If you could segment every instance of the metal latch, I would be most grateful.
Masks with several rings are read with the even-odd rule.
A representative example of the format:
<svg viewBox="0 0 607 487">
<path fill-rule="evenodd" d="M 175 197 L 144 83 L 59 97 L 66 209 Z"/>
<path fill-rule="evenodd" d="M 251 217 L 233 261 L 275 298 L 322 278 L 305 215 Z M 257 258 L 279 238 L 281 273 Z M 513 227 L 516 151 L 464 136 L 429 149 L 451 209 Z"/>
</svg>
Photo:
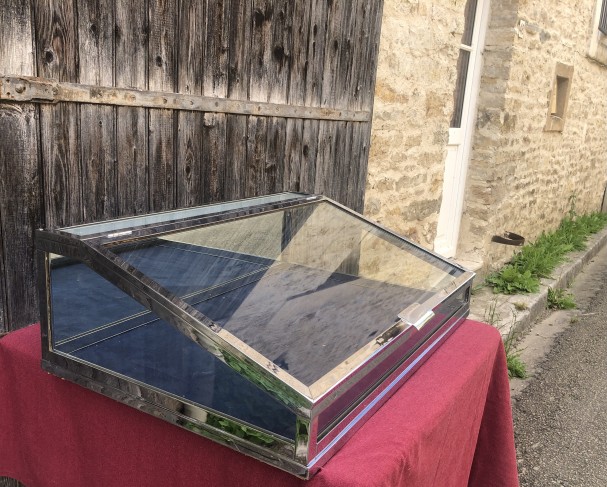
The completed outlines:
<svg viewBox="0 0 607 487">
<path fill-rule="evenodd" d="M 432 310 L 429 310 L 418 303 L 414 303 L 398 314 L 399 321 L 393 325 L 376 338 L 376 342 L 380 345 L 384 345 L 403 332 L 408 330 L 411 332 L 415 330 L 419 331 L 435 314 Z"/>
<path fill-rule="evenodd" d="M 418 303 L 413 303 L 397 315 L 402 322 L 419 330 L 432 318 L 433 318 L 435 314 L 432 310 L 422 306 Z"/>
<path fill-rule="evenodd" d="M 376 338 L 376 342 L 380 345 L 383 345 L 390 341 L 397 336 L 409 326 L 402 321 L 399 321 L 393 325 Z"/>
</svg>

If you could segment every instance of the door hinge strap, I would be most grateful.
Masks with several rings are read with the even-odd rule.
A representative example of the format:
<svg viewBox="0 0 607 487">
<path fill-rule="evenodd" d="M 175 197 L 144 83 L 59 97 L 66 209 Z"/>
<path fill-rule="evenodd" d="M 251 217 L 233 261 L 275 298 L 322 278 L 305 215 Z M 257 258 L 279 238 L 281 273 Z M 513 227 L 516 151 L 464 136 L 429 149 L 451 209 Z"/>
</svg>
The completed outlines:
<svg viewBox="0 0 607 487">
<path fill-rule="evenodd" d="M 149 91 L 126 88 L 97 86 L 63 82 L 46 78 L 0 75 L 0 102 L 12 102 L 47 103 L 68 102 L 179 110 L 275 117 L 362 122 L 371 121 L 371 111 L 318 107 L 311 107 L 204 96 L 179 93 Z"/>
</svg>

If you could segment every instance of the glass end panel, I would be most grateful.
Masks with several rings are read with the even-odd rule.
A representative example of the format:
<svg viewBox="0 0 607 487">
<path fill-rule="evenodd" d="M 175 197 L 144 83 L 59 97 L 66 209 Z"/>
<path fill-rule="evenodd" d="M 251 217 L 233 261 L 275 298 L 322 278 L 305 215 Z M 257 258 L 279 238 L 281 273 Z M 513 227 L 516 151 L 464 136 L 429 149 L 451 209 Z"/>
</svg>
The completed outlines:
<svg viewBox="0 0 607 487">
<path fill-rule="evenodd" d="M 337 366 L 396 322 L 399 313 L 413 303 L 423 303 L 458 277 L 464 271 L 325 200 L 220 223 L 144 240 L 133 244 L 111 247 L 112 251 L 200 311 L 303 383 L 310 385 Z"/>
<path fill-rule="evenodd" d="M 78 261 L 59 257 L 51 260 L 52 343 L 55 351 L 127 377 L 166 392 L 173 396 L 232 417 L 294 441 L 296 417 L 293 413 L 214 356 L 189 339 L 168 323 L 159 318 L 121 290 Z M 210 413 L 204 417 L 213 426 L 223 428 L 221 419 Z M 242 436 L 257 434 L 244 426 L 241 432 L 231 432 Z M 266 447 L 271 437 L 263 438 Z M 228 424 L 232 428 L 240 426 Z"/>
<path fill-rule="evenodd" d="M 286 192 L 242 200 L 218 203 L 201 206 L 132 217 L 117 219 L 105 222 L 88 224 L 62 228 L 61 230 L 83 238 L 90 235 L 118 233 L 122 236 L 128 236 L 129 231 L 135 228 L 161 224 L 179 220 L 201 217 L 222 212 L 250 208 L 255 206 L 271 204 L 298 199 L 307 196 L 300 193 Z"/>
</svg>

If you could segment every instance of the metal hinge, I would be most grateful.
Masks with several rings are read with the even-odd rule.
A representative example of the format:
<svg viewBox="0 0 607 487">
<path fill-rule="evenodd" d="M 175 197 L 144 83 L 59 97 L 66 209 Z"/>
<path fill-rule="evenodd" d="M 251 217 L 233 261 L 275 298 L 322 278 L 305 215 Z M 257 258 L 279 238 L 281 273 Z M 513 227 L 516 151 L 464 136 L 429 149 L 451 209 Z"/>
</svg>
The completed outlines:
<svg viewBox="0 0 607 487">
<path fill-rule="evenodd" d="M 31 77 L 25 77 L 5 76 L 0 78 L 0 101 L 23 102 L 50 103 L 57 103 L 55 97 L 58 92 L 58 81 Z"/>
<path fill-rule="evenodd" d="M 65 102 L 166 109 L 272 117 L 360 122 L 371 122 L 371 114 L 370 110 L 356 110 L 311 106 L 301 106 L 224 98 L 178 93 L 161 92 L 118 87 L 90 85 L 57 81 L 52 79 L 10 75 L 0 75 L 0 102 L 13 102 L 50 103 Z"/>
</svg>

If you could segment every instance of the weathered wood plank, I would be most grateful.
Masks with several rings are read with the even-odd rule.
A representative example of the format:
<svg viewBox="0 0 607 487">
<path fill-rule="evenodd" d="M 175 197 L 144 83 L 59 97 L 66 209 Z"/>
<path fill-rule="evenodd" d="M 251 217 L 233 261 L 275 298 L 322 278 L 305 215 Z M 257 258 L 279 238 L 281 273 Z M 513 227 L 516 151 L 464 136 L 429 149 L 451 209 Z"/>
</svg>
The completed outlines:
<svg viewBox="0 0 607 487">
<path fill-rule="evenodd" d="M 63 103 L 53 107 L 41 106 L 41 143 L 43 163 L 44 187 L 45 226 L 49 228 L 55 228 L 79 223 L 83 221 L 81 180 L 82 181 L 79 150 L 80 146 L 79 129 L 79 111 L 77 106 Z"/>
<path fill-rule="evenodd" d="M 226 155 L 226 139 L 227 133 L 226 118 L 226 114 L 206 113 L 204 117 L 202 136 L 204 149 L 202 154 L 203 174 L 203 202 L 213 202 L 225 200 Z"/>
<path fill-rule="evenodd" d="M 21 74 L 33 74 L 33 63 L 30 15 L 30 8 L 28 4 L 17 0 L 4 1 L 0 14 L 0 58 L 5 69 L 10 69 Z M 0 333 L 7 331 L 11 325 L 7 311 L 8 299 L 6 292 L 6 280 L 11 278 L 7 273 L 7 263 L 9 270 L 12 266 L 11 256 L 4 253 L 14 249 L 5 247 L 12 237 L 11 232 L 19 230 L 11 227 L 5 227 L 4 211 L 12 211 L 12 207 L 16 202 L 13 195 L 11 203 L 3 200 L 11 195 L 2 194 L 0 202 L 0 247 Z M 19 128 L 11 126 L 19 116 L 18 107 L 10 105 L 0 105 L 0 121 L 9 127 L 9 133 L 2 131 L 2 143 L 0 143 L 0 153 L 6 152 L 0 156 L 4 160 L 9 156 L 15 158 L 14 163 L 18 170 L 22 165 L 18 147 L 3 147 L 6 145 L 15 143 L 8 137 Z"/>
<path fill-rule="evenodd" d="M 356 151 L 352 150 L 352 144 L 353 126 L 351 123 L 341 122 L 344 123 L 337 128 L 338 137 L 336 141 L 335 180 L 335 186 L 340 198 L 340 202 L 349 207 L 352 207 L 352 203 L 356 198 L 355 192 L 358 171 L 360 164 L 357 158 Z"/>
<path fill-rule="evenodd" d="M 222 98 L 227 97 L 228 87 L 229 55 L 228 50 L 230 39 L 230 0 L 218 0 L 207 4 L 206 40 L 203 61 L 203 95 Z M 203 131 L 203 201 L 208 202 L 220 201 L 225 199 L 226 147 L 226 115 L 222 113 L 207 113 L 204 118 Z"/>
<path fill-rule="evenodd" d="M 251 99 L 284 104 L 288 103 L 291 74 L 293 39 L 293 2 L 286 0 L 264 1 L 253 0 L 252 61 L 249 92 Z M 278 131 L 286 129 L 286 120 L 273 117 L 266 122 L 266 140 L 265 157 L 263 183 L 258 189 L 260 195 L 282 190 L 284 170 L 285 136 Z M 254 153 L 260 153 L 258 147 Z"/>
<path fill-rule="evenodd" d="M 82 195 L 83 220 L 87 222 L 103 220 L 117 216 L 118 206 L 116 154 L 116 109 L 106 106 L 97 106 L 82 104 L 80 108 L 80 156 L 82 175 L 79 189 Z M 79 3 L 78 18 L 78 28 L 80 71 L 79 76 L 80 82 L 93 85 L 113 85 L 113 77 L 114 0 L 92 0 Z"/>
<path fill-rule="evenodd" d="M 363 91 L 369 77 L 374 78 L 376 60 L 366 57 L 371 52 L 366 45 L 373 41 L 368 37 L 374 34 L 375 24 L 370 24 L 373 15 L 377 14 L 378 1 L 370 2 L 357 0 L 351 6 L 343 15 L 343 25 L 339 41 L 340 45 L 338 65 L 339 69 L 336 73 L 335 86 L 340 88 L 341 97 L 336 100 L 339 106 L 350 108 L 363 106 L 365 104 L 370 108 L 373 102 L 366 97 L 370 94 Z"/>
<path fill-rule="evenodd" d="M 230 4 L 229 0 L 216 0 L 206 4 L 206 9 L 205 13 L 206 21 L 206 29 L 203 60 L 203 94 L 207 96 L 226 98 L 228 87 L 229 53 L 228 49 L 230 42 Z"/>
<path fill-rule="evenodd" d="M 253 23 L 251 35 L 251 68 L 249 94 L 251 100 L 264 101 L 276 103 L 286 103 L 288 98 L 290 75 L 293 13 L 292 8 L 293 2 L 286 0 L 253 0 Z"/>
<path fill-rule="evenodd" d="M 247 183 L 246 173 L 247 169 L 247 139 L 248 117 L 235 115 L 230 115 L 227 117 L 226 132 L 226 141 L 228 142 L 227 159 L 225 169 L 224 192 L 226 200 L 244 198 L 247 193 L 246 189 Z"/>
<path fill-rule="evenodd" d="M 266 161 L 264 169 L 265 173 L 264 177 L 265 181 L 264 193 L 268 194 L 275 193 L 282 191 L 285 177 L 286 125 L 286 119 L 274 117 L 268 119 L 266 141 Z"/>
<path fill-rule="evenodd" d="M 174 150 L 174 115 L 171 110 L 158 110 L 150 109 L 149 114 L 149 198 L 151 211 L 158 211 L 175 208 L 175 173 Z M 174 3 L 167 0 L 149 0 L 149 17 L 150 29 L 148 61 L 149 78 L 148 89 L 156 91 L 175 91 L 175 32 L 177 15 Z"/>
<path fill-rule="evenodd" d="M 286 127 L 285 171 L 283 185 L 284 191 L 292 191 L 308 193 L 313 193 L 319 190 L 316 184 L 316 170 L 318 155 L 320 120 L 302 120 L 288 119 Z"/>
<path fill-rule="evenodd" d="M 289 104 L 312 106 L 320 106 L 322 82 L 322 72 L 324 64 L 324 49 L 326 30 L 327 1 L 321 0 L 313 0 L 309 2 L 295 2 L 294 7 L 293 45 L 289 97 Z M 286 127 L 286 140 L 284 189 L 292 191 L 314 192 L 319 121 L 315 120 L 304 120 L 288 119 Z"/>
<path fill-rule="evenodd" d="M 176 201 L 178 207 L 185 207 L 203 204 L 202 146 L 203 113 L 181 112 L 177 114 L 176 165 Z M 200 0 L 181 0 L 179 4 L 178 35 L 177 49 L 178 81 L 177 91 L 181 93 L 201 95 L 202 89 L 204 42 L 205 23 L 203 5 Z"/>
<path fill-rule="evenodd" d="M 6 309 L 4 319 L 6 328 L 13 329 L 37 321 L 38 307 L 36 287 L 36 272 L 33 241 L 33 230 L 43 225 L 42 207 L 43 207 L 40 183 L 37 147 L 38 114 L 35 106 L 28 104 L 19 105 L 1 104 L 0 109 L 0 132 L 4 138 L 0 146 L 0 227 L 2 228 L 4 273 L 6 277 L 5 290 Z"/>
<path fill-rule="evenodd" d="M 302 154 L 303 120 L 299 119 L 287 119 L 285 129 L 285 145 L 284 162 L 283 191 L 300 191 L 301 182 Z"/>
<path fill-rule="evenodd" d="M 369 10 L 372 8 L 369 2 L 365 1 L 357 1 L 352 4 L 351 18 L 349 24 L 347 43 L 349 47 L 348 56 L 345 61 L 349 63 L 343 90 L 347 95 L 347 107 L 353 107 L 360 106 L 362 95 L 362 84 L 364 80 L 362 77 L 362 72 L 367 64 L 364 58 L 365 50 L 364 45 L 366 32 L 365 31 L 365 26 L 368 21 Z"/>
<path fill-rule="evenodd" d="M 118 175 L 117 179 L 118 197 L 118 215 L 132 215 L 144 213 L 149 210 L 148 193 L 148 177 L 147 114 L 145 109 L 120 107 L 117 110 L 117 153 Z M 115 14 L 115 82 L 117 86 L 141 89 L 147 89 L 147 64 L 148 52 L 147 48 L 149 27 L 145 2 L 135 2 L 124 0 L 117 0 Z"/>
<path fill-rule="evenodd" d="M 249 100 L 250 66 L 251 61 L 250 50 L 250 44 L 252 24 L 252 5 L 250 0 L 231 0 L 230 5 L 230 24 L 228 46 L 228 64 L 229 62 L 227 96 L 230 98 L 238 100 Z"/>
<path fill-rule="evenodd" d="M 339 200 L 336 189 L 337 183 L 335 179 L 335 166 L 338 164 L 336 150 L 336 138 L 338 137 L 337 124 L 332 122 L 322 122 L 319 124 L 318 137 L 318 150 L 316 160 L 314 187 L 314 192 Z"/>
<path fill-rule="evenodd" d="M 352 142 L 351 146 L 353 152 L 350 156 L 358 161 L 357 172 L 352 176 L 355 185 L 352 191 L 353 198 L 348 206 L 357 211 L 362 213 L 364 209 L 364 197 L 367 177 L 371 124 L 357 123 L 352 123 L 353 129 Z"/>
<path fill-rule="evenodd" d="M 4 104 L 0 105 L 0 234 L 1 241 L 0 252 L 0 332 L 21 327 L 37 320 L 38 313 L 33 242 L 33 230 L 43 224 L 41 187 L 39 175 L 38 142 L 38 108 L 31 104 Z M 17 74 L 35 75 L 30 4 L 19 0 L 4 0 L 0 14 L 0 57 L 4 68 Z"/>
<path fill-rule="evenodd" d="M 327 13 L 327 2 L 323 0 L 312 0 L 307 2 L 295 2 L 293 8 L 293 43 L 291 67 L 291 77 L 289 83 L 289 105 L 320 106 L 324 62 Z"/>
<path fill-rule="evenodd" d="M 373 106 L 376 77 L 382 17 L 383 7 L 383 1 L 379 0 L 375 0 L 369 3 L 368 16 L 363 28 L 366 32 L 363 48 L 363 62 L 361 64 L 361 69 L 360 76 L 362 80 L 361 84 L 361 94 L 358 102 L 356 106 L 360 109 L 371 111 Z"/>
<path fill-rule="evenodd" d="M 31 12 L 29 2 L 25 2 L 21 0 L 2 0 L 2 8 L 0 8 L 0 38 L 2 42 L 0 46 L 2 69 L 15 74 L 28 75 L 30 76 L 35 74 L 35 65 L 33 53 L 32 35 Z"/>
<path fill-rule="evenodd" d="M 308 53 L 311 25 L 310 18 L 312 14 L 313 2 L 294 2 L 293 9 L 293 16 L 292 39 L 288 102 L 293 105 L 304 104 L 305 100 L 308 69 Z M 287 191 L 299 191 L 300 186 L 302 147 L 303 123 L 302 119 L 287 119 L 285 126 L 285 139 L 283 189 Z"/>
<path fill-rule="evenodd" d="M 292 65 L 293 61 L 293 24 L 294 20 L 293 11 L 294 2 L 291 0 L 275 0 L 274 11 L 274 16 L 272 24 L 269 63 L 266 71 L 267 81 L 268 101 L 276 103 L 287 103 L 289 97 Z"/>
<path fill-rule="evenodd" d="M 247 136 L 247 165 L 245 169 L 246 175 L 245 197 L 250 197 L 265 194 L 266 184 L 265 178 L 266 174 L 265 167 L 266 165 L 267 118 L 250 116 L 248 121 Z"/>
<path fill-rule="evenodd" d="M 228 76 L 227 96 L 239 100 L 247 100 L 249 96 L 250 68 L 250 44 L 252 24 L 252 3 L 248 0 L 231 0 L 230 7 L 230 22 L 228 51 L 229 55 L 228 61 L 229 65 Z M 247 137 L 248 117 L 237 115 L 228 115 L 226 122 L 226 145 L 227 143 L 224 188 L 225 199 L 235 199 L 244 198 L 246 193 L 246 179 Z"/>
<path fill-rule="evenodd" d="M 81 178 L 79 148 L 79 111 L 77 106 L 61 103 L 54 106 L 43 105 L 40 110 L 41 145 L 44 176 L 44 190 L 45 224 L 49 227 L 64 226 L 82 221 L 82 207 L 80 183 Z M 74 4 L 73 0 L 64 0 L 56 2 L 46 0 L 36 3 L 35 17 L 36 21 L 37 71 L 40 76 L 71 82 L 78 81 L 78 59 Z"/>
<path fill-rule="evenodd" d="M 268 86 L 267 81 L 267 68 L 268 59 L 271 55 L 271 40 L 272 20 L 274 12 L 273 5 L 271 0 L 253 0 L 252 23 L 250 46 L 250 58 L 249 99 L 257 101 L 268 101 L 268 93 L 263 89 Z"/>
<path fill-rule="evenodd" d="M 319 137 L 320 121 L 316 120 L 303 120 L 302 151 L 300 177 L 300 191 L 307 193 L 315 193 L 315 188 L 316 167 L 319 147 Z"/>
<path fill-rule="evenodd" d="M 352 50 L 348 39 L 350 18 L 352 7 L 351 2 L 336 1 L 329 3 L 324 62 L 321 98 L 321 106 L 340 106 L 347 107 L 347 97 L 343 90 L 350 66 L 346 62 Z"/>
</svg>

